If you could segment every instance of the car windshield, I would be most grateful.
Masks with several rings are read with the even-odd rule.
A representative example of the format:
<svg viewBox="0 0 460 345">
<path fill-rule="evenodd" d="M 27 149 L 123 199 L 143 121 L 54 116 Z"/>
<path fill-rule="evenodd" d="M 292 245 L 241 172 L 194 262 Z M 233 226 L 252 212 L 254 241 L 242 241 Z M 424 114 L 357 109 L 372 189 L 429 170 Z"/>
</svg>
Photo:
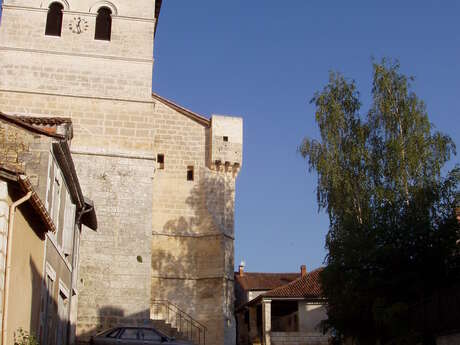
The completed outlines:
<svg viewBox="0 0 460 345">
<path fill-rule="evenodd" d="M 133 328 L 126 328 L 121 335 L 121 339 L 139 339 L 139 329 Z"/>
<path fill-rule="evenodd" d="M 119 328 L 112 328 L 107 330 L 106 330 L 96 333 L 96 336 L 104 336 L 112 332 L 120 331 L 119 330 Z"/>
<path fill-rule="evenodd" d="M 162 340 L 162 336 L 153 330 L 151 329 L 143 329 L 142 332 L 143 336 L 143 340 L 156 341 L 160 341 Z"/>
</svg>

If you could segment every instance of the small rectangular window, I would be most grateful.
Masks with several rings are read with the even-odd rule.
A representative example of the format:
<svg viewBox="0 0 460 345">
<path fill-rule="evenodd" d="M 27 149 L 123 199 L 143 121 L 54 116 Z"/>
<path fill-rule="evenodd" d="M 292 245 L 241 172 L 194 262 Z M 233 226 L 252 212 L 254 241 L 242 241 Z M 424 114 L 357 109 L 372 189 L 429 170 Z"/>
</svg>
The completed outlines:
<svg viewBox="0 0 460 345">
<path fill-rule="evenodd" d="M 228 142 L 228 136 L 223 136 L 223 140 L 224 142 Z"/>
<path fill-rule="evenodd" d="M 163 170 L 164 168 L 164 154 L 158 154 L 157 157 L 157 162 L 159 166 L 159 169 Z"/>
<path fill-rule="evenodd" d="M 193 181 L 194 179 L 194 167 L 192 166 L 188 166 L 187 169 L 187 181 Z"/>
</svg>

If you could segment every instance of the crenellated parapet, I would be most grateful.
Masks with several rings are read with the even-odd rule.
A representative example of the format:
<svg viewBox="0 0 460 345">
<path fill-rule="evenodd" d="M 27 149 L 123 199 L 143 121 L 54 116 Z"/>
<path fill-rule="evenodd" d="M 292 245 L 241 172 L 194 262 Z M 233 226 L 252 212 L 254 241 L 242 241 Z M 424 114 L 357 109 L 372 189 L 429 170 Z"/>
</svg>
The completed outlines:
<svg viewBox="0 0 460 345">
<path fill-rule="evenodd" d="M 217 115 L 212 115 L 211 119 L 210 142 L 210 168 L 217 171 L 232 173 L 236 177 L 242 165 L 243 135 L 243 123 L 242 118 L 236 117 Z"/>
</svg>

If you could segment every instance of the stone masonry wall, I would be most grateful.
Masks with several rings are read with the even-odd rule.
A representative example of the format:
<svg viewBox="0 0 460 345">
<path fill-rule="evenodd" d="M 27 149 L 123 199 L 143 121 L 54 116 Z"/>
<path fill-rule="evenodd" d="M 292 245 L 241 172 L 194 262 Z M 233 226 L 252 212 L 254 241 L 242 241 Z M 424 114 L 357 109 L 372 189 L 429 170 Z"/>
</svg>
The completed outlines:
<svg viewBox="0 0 460 345">
<path fill-rule="evenodd" d="M 157 130 L 155 141 L 155 152 L 164 155 L 164 169 L 157 169 L 153 187 L 154 191 L 152 260 L 152 299 L 167 299 L 208 327 L 207 344 L 233 344 L 235 328 L 233 313 L 233 212 L 235 177 L 232 173 L 211 170 L 207 164 L 210 147 L 209 135 L 210 129 L 194 122 L 173 110 L 161 104 L 157 104 L 155 113 L 164 116 L 165 122 Z M 188 182 L 186 178 L 187 166 L 194 166 L 194 180 Z"/>
<path fill-rule="evenodd" d="M 0 28 L 0 111 L 21 115 L 71 117 L 74 126 L 73 155 L 83 193 L 94 200 L 99 224 L 98 232 L 83 229 L 80 251 L 79 299 L 77 333 L 82 341 L 97 330 L 122 322 L 137 322 L 149 317 L 150 304 L 156 299 L 166 298 L 208 327 L 208 345 L 234 344 L 235 324 L 233 317 L 233 261 L 235 180 L 241 161 L 242 136 L 240 120 L 217 116 L 208 126 L 194 120 L 151 97 L 151 84 L 154 19 L 154 0 L 135 1 L 121 0 L 112 1 L 118 12 L 114 15 L 112 42 L 94 41 L 95 1 L 65 1 L 62 37 L 58 38 L 44 36 L 47 1 L 35 0 L 6 0 Z M 69 26 L 77 15 L 88 21 L 88 30 L 80 35 L 71 32 Z M 164 169 L 155 168 L 154 160 L 158 154 L 164 154 Z M 224 157 L 223 165 L 216 165 L 212 147 Z M 194 168 L 194 181 L 187 181 L 187 167 Z M 211 141 L 212 123 L 215 123 L 213 145 Z M 226 135 L 228 142 L 220 143 Z"/>
<path fill-rule="evenodd" d="M 25 172 L 28 177 L 35 190 L 41 199 L 45 201 L 46 195 L 47 180 L 48 170 L 48 162 L 50 158 L 51 143 L 53 139 L 40 135 L 35 135 L 23 129 L 0 120 L 0 164 L 4 165 L 10 168 Z"/>
<path fill-rule="evenodd" d="M 151 75 L 153 67 L 153 36 L 155 21 L 150 19 L 113 16 L 112 27 L 112 37 L 110 42 L 94 40 L 95 14 L 89 12 L 89 7 L 85 9 L 76 1 L 71 2 L 71 11 L 64 11 L 62 31 L 61 37 L 49 36 L 44 35 L 47 12 L 47 8 L 38 6 L 35 1 L 18 1 L 14 5 L 8 0 L 4 5 L 0 29 L 0 60 L 2 64 L 0 71 L 0 89 L 53 93 L 99 97 L 149 99 L 152 85 Z M 88 30 L 77 35 L 69 29 L 77 16 L 88 22 Z M 144 3 L 152 4 L 153 1 L 136 2 L 136 7 Z"/>
<path fill-rule="evenodd" d="M 159 102 L 116 101 L 9 92 L 0 92 L 0 110 L 12 113 L 71 117 L 74 125 L 74 138 L 72 142 L 75 163 L 83 192 L 95 201 L 99 224 L 98 233 L 85 230 L 81 245 L 81 277 L 83 281 L 79 291 L 78 334 L 85 335 L 119 320 L 135 311 L 131 307 L 117 304 L 115 300 L 121 296 L 114 296 L 110 303 L 101 302 L 115 280 L 127 291 L 129 286 L 139 285 L 127 275 L 99 274 L 105 271 L 109 263 L 123 261 L 123 255 L 130 257 L 122 267 L 127 270 L 133 264 L 131 248 L 127 247 L 126 252 L 119 252 L 122 242 L 112 231 L 112 223 L 116 224 L 122 216 L 132 220 L 135 226 L 133 231 L 139 234 L 137 228 L 148 224 L 144 219 L 150 209 L 152 240 L 150 245 L 152 270 L 148 297 L 144 290 L 142 297 L 150 299 L 166 298 L 207 326 L 209 344 L 234 344 L 233 297 L 233 217 L 235 178 L 234 172 L 210 170 L 206 164 L 209 152 L 207 141 L 209 129 Z M 157 169 L 154 180 L 145 181 L 144 187 L 151 195 L 144 198 L 139 207 L 144 214 L 141 221 L 131 215 L 130 202 L 135 198 L 140 199 L 127 188 L 124 206 L 113 206 L 107 201 L 123 194 L 116 183 L 111 183 L 109 189 L 101 175 L 106 171 L 109 182 L 117 173 L 117 165 L 103 166 L 114 159 L 107 156 L 112 153 L 129 156 L 154 157 L 158 154 L 164 154 L 165 160 L 164 170 Z M 194 166 L 195 181 L 186 181 L 187 166 Z M 143 172 L 152 178 L 154 168 L 151 160 L 150 167 Z M 126 158 L 135 168 L 142 160 Z M 117 212 L 121 209 L 126 213 L 122 215 Z M 117 307 L 110 310 L 109 305 Z"/>
<path fill-rule="evenodd" d="M 98 218 L 98 231 L 94 232 L 88 229 L 83 229 L 80 245 L 80 275 L 78 283 L 79 299 L 77 334 L 83 340 L 96 331 L 120 324 L 142 323 L 150 317 L 150 275 L 152 207 L 152 180 L 154 172 L 154 161 L 146 159 L 135 159 L 105 156 L 90 156 L 82 154 L 74 154 L 77 172 L 86 195 L 95 202 Z"/>
</svg>

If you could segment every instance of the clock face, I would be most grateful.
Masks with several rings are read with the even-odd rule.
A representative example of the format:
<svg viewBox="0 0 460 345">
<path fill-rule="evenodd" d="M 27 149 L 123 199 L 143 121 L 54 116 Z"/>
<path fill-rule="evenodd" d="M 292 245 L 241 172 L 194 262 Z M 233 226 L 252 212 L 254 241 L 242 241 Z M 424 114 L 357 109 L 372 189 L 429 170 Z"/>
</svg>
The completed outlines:
<svg viewBox="0 0 460 345">
<path fill-rule="evenodd" d="M 88 30 L 88 23 L 86 19 L 79 17 L 74 17 L 71 23 L 69 23 L 69 30 L 76 34 L 80 34 Z"/>
</svg>

